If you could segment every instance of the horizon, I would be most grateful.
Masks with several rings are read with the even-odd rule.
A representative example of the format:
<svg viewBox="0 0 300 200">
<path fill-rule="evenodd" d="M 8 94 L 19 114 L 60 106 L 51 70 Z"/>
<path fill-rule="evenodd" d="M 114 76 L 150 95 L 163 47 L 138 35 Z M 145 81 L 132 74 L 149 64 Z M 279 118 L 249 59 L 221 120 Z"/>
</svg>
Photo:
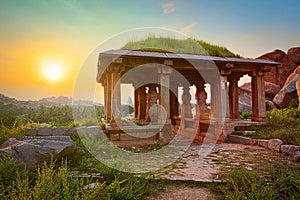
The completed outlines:
<svg viewBox="0 0 300 200">
<path fill-rule="evenodd" d="M 0 50 L 0 93 L 19 100 L 36 100 L 53 96 L 59 96 L 72 97 L 75 81 L 83 63 L 95 47 L 121 32 L 143 27 L 159 27 L 179 31 L 191 37 L 226 47 L 231 51 L 245 57 L 255 58 L 268 52 L 279 49 L 285 52 L 292 47 L 300 46 L 299 28 L 300 20 L 300 2 L 296 1 L 283 5 L 281 1 L 276 0 L 271 3 L 258 1 L 244 1 L 230 0 L 225 2 L 219 1 L 198 1 L 194 0 L 184 1 L 137 1 L 133 2 L 96 0 L 86 1 L 67 0 L 41 1 L 34 0 L 24 1 L 10 0 L 1 2 L 0 13 L 0 21 L 1 25 L 0 36 L 1 45 Z M 102 91 L 99 86 L 97 92 Z M 125 97 L 132 96 L 132 92 Z M 113 47 L 120 48 L 120 41 L 118 46 Z"/>
</svg>

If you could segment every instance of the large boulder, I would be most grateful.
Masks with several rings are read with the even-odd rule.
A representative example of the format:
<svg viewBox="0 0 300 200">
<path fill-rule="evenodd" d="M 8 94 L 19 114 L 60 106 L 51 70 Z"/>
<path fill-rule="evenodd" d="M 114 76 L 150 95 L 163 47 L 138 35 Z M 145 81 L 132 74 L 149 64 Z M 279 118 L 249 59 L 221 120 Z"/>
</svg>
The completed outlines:
<svg viewBox="0 0 300 200">
<path fill-rule="evenodd" d="M 277 94 L 273 99 L 273 101 L 278 107 L 282 108 L 286 108 L 288 105 L 291 99 L 294 99 L 292 98 L 296 97 L 296 81 L 300 78 L 300 74 L 295 73 L 298 72 L 300 67 L 300 66 L 297 67 L 293 73 L 290 74 L 290 75 L 287 79 L 283 87 Z"/>
<path fill-rule="evenodd" d="M 295 63 L 299 65 L 300 63 L 300 47 L 293 47 L 295 48 L 290 48 L 287 53 L 288 57 Z"/>
<path fill-rule="evenodd" d="M 239 111 L 240 113 L 244 112 L 248 112 L 252 110 L 252 94 L 251 90 L 250 90 L 246 88 L 242 88 L 240 87 L 238 91 L 239 95 Z"/>
<path fill-rule="evenodd" d="M 265 95 L 266 99 L 271 99 L 271 101 L 274 97 L 280 90 L 281 89 L 280 86 L 277 85 L 273 83 L 269 82 L 265 82 Z M 251 86 L 251 82 L 248 82 L 239 87 L 241 88 L 244 89 L 245 89 L 251 92 L 252 90 Z"/>
<path fill-rule="evenodd" d="M 258 59 L 263 59 L 277 62 L 282 63 L 276 67 L 272 67 L 270 72 L 267 72 L 265 75 L 265 80 L 266 82 L 270 82 L 280 86 L 282 88 L 287 78 L 294 70 L 297 66 L 297 64 L 292 61 L 286 53 L 280 50 L 275 50 L 275 51 L 268 53 L 265 54 L 257 58 Z"/>
<path fill-rule="evenodd" d="M 239 87 L 239 113 L 252 111 L 252 91 L 251 84 L 252 83 L 248 82 Z M 266 109 L 269 110 L 276 108 L 276 105 L 271 101 L 266 99 L 271 99 L 276 95 L 279 90 L 280 92 L 280 87 L 277 85 L 269 82 L 265 82 L 266 104 Z"/>
<path fill-rule="evenodd" d="M 54 159 L 59 159 L 69 154 L 77 152 L 79 149 L 69 136 L 46 136 L 48 137 L 40 136 L 22 136 L 24 137 L 11 138 L 0 146 L 0 153 L 9 154 L 16 160 L 24 163 L 27 169 L 32 170 L 37 168 L 43 161 L 52 159 L 51 158 L 52 155 Z"/>
</svg>

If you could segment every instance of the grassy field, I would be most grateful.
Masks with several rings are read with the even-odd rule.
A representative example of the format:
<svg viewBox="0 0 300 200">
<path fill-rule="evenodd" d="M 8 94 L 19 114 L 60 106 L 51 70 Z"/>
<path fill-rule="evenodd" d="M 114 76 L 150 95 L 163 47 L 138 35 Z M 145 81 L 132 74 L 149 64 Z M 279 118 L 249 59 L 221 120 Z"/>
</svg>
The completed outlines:
<svg viewBox="0 0 300 200">
<path fill-rule="evenodd" d="M 185 39 L 179 40 L 181 39 L 176 39 L 164 37 L 156 37 L 150 36 L 143 40 L 135 41 L 131 41 L 124 45 L 121 49 L 132 50 L 146 51 L 165 52 L 184 53 L 191 54 L 208 55 L 212 56 L 229 57 L 241 57 L 237 54 L 235 54 L 227 49 L 227 48 L 222 46 L 211 44 L 202 40 L 193 39 L 191 38 Z"/>
</svg>

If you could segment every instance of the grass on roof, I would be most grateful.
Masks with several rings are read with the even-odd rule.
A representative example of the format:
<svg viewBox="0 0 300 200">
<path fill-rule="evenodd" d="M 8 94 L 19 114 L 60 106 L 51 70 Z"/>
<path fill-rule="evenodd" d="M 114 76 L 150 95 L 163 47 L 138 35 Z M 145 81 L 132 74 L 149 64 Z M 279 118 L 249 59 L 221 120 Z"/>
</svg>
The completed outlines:
<svg viewBox="0 0 300 200">
<path fill-rule="evenodd" d="M 150 36 L 145 39 L 137 41 L 130 41 L 120 49 L 131 50 L 143 51 L 160 52 L 165 52 L 180 53 L 193 54 L 206 55 L 224 57 L 241 57 L 241 56 L 230 51 L 225 47 L 217 45 L 211 44 L 202 40 L 192 39 L 194 38 L 182 39 L 177 39 L 165 37 L 158 37 Z"/>
</svg>

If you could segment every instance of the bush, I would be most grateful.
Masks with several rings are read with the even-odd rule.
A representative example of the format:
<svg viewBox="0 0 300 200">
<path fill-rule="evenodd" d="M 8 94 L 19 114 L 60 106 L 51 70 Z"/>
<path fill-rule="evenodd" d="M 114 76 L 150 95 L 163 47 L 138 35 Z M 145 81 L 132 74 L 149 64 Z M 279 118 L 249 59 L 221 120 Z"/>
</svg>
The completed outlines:
<svg viewBox="0 0 300 200">
<path fill-rule="evenodd" d="M 252 114 L 251 110 L 250 112 L 242 112 L 240 116 L 241 119 L 251 119 L 252 115 Z"/>
<path fill-rule="evenodd" d="M 8 185 L 6 186 L 12 185 L 13 182 L 19 177 L 23 177 L 25 176 L 25 172 L 21 169 L 24 167 L 20 164 L 22 163 L 15 163 L 11 157 L 7 155 L 1 155 L 0 160 L 0 183 L 3 185 Z"/>
<path fill-rule="evenodd" d="M 22 135 L 23 135 L 24 131 L 23 130 L 23 126 L 18 124 L 16 120 L 12 125 L 5 125 L 0 122 L 0 144 L 1 144 L 7 140 L 7 139 L 15 137 Z"/>
</svg>

